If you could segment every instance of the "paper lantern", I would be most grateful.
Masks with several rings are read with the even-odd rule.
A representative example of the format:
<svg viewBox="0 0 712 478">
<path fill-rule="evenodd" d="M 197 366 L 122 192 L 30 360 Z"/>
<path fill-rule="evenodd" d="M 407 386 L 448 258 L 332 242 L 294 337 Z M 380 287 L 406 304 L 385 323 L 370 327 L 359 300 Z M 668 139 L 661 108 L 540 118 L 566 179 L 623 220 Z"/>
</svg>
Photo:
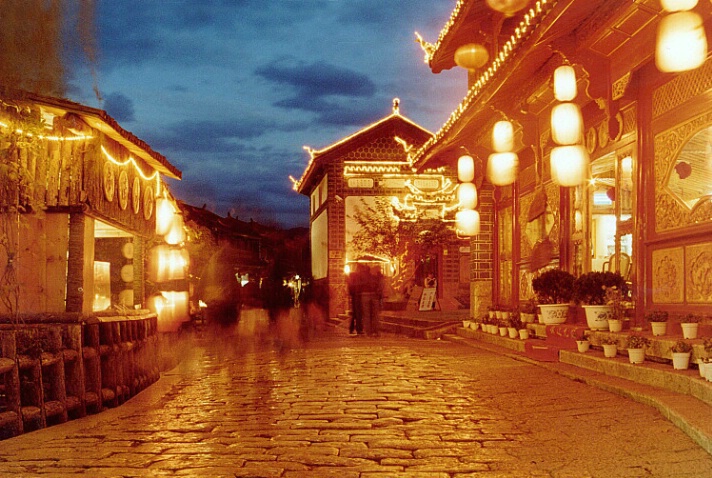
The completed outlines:
<svg viewBox="0 0 712 478">
<path fill-rule="evenodd" d="M 149 308 L 157 314 L 157 328 L 159 332 L 175 332 L 179 330 L 182 322 L 190 320 L 188 307 L 189 295 L 187 291 L 162 291 L 159 295 L 153 296 L 149 301 Z"/>
<path fill-rule="evenodd" d="M 187 268 L 189 264 L 189 255 L 185 249 L 172 248 L 164 245 L 155 247 L 151 251 L 151 262 L 149 270 L 149 275 L 154 281 L 159 283 L 168 281 L 184 279 Z"/>
<path fill-rule="evenodd" d="M 588 153 L 584 146 L 580 145 L 569 145 L 556 147 L 552 149 L 550 159 L 552 180 L 560 186 L 567 187 L 574 187 L 583 183 L 587 177 L 589 160 Z"/>
<path fill-rule="evenodd" d="M 164 235 L 168 233 L 171 227 L 176 211 L 172 202 L 167 198 L 161 197 L 156 199 L 156 234 L 160 235 Z"/>
<path fill-rule="evenodd" d="M 560 103 L 553 107 L 551 115 L 551 131 L 554 142 L 561 145 L 573 145 L 581 142 L 583 135 L 583 119 L 579 106 L 573 103 Z"/>
<path fill-rule="evenodd" d="M 494 153 L 489 156 L 487 168 L 487 177 L 490 182 L 497 186 L 504 186 L 512 184 L 516 180 L 518 168 L 518 157 L 516 153 L 510 152 L 505 152 L 501 153 Z"/>
<path fill-rule="evenodd" d="M 480 230 L 480 215 L 476 210 L 466 209 L 456 213 L 456 228 L 459 235 L 466 236 L 473 236 L 479 234 Z"/>
<path fill-rule="evenodd" d="M 474 209 L 477 205 L 477 193 L 476 188 L 474 184 L 470 182 L 466 183 L 461 183 L 458 188 L 458 198 L 459 206 L 464 209 Z"/>
<path fill-rule="evenodd" d="M 554 96 L 559 101 L 571 101 L 577 96 L 577 83 L 575 71 L 573 67 L 568 65 L 562 65 L 555 70 L 554 75 Z"/>
<path fill-rule="evenodd" d="M 167 244 L 176 245 L 185 242 L 185 238 L 184 221 L 182 215 L 178 214 L 174 214 L 174 218 L 171 225 L 170 229 L 164 238 Z"/>
<path fill-rule="evenodd" d="M 474 161 L 472 157 L 468 155 L 464 155 L 459 157 L 458 162 L 458 178 L 460 182 L 470 182 L 474 180 Z"/>
<path fill-rule="evenodd" d="M 492 145 L 495 152 L 508 152 L 513 150 L 513 126 L 511 122 L 507 121 L 497 121 L 493 127 L 492 140 Z"/>
<path fill-rule="evenodd" d="M 702 17 L 694 12 L 683 11 L 672 13 L 663 18 L 658 25 L 655 58 L 657 68 L 663 72 L 681 72 L 697 68 L 703 64 L 707 55 L 707 41 Z"/>
<path fill-rule="evenodd" d="M 696 6 L 699 0 L 661 0 L 660 2 L 663 9 L 669 12 L 673 12 L 690 10 Z"/>
<path fill-rule="evenodd" d="M 507 16 L 510 16 L 527 6 L 530 0 L 487 0 L 487 4 L 490 8 L 494 10 L 502 13 Z"/>
<path fill-rule="evenodd" d="M 631 178 L 632 174 L 633 165 L 631 156 L 627 156 L 621 159 L 621 176 L 624 178 Z"/>
<path fill-rule="evenodd" d="M 489 54 L 486 48 L 480 44 L 466 44 L 459 47 L 454 54 L 454 59 L 456 64 L 461 67 L 470 70 L 475 70 L 484 66 L 489 59 Z"/>
</svg>

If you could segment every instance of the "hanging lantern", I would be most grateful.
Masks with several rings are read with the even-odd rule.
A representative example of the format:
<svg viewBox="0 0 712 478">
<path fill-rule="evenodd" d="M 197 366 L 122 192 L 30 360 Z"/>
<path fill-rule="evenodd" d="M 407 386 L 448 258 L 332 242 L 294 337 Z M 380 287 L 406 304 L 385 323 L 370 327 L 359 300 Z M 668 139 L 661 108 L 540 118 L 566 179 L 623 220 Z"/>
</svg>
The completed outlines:
<svg viewBox="0 0 712 478">
<path fill-rule="evenodd" d="M 672 13 L 663 18 L 658 25 L 655 58 L 657 68 L 663 72 L 680 72 L 695 69 L 703 64 L 707 55 L 707 41 L 702 18 L 698 13 L 686 11 Z"/>
<path fill-rule="evenodd" d="M 497 186 L 506 186 L 512 184 L 516 180 L 518 167 L 518 155 L 513 152 L 503 152 L 501 153 L 494 153 L 489 156 L 487 168 L 487 177 L 490 182 Z"/>
<path fill-rule="evenodd" d="M 573 103 L 560 103 L 553 107 L 551 115 L 551 128 L 553 141 L 561 145 L 569 145 L 581 143 L 583 135 L 583 119 L 579 106 Z"/>
<path fill-rule="evenodd" d="M 633 165 L 631 156 L 627 156 L 621 159 L 621 176 L 624 178 L 631 178 L 632 174 Z"/>
<path fill-rule="evenodd" d="M 466 209 L 456 213 L 456 228 L 459 235 L 466 236 L 473 236 L 479 234 L 480 230 L 480 215 L 476 210 Z"/>
<path fill-rule="evenodd" d="M 460 208 L 465 209 L 474 209 L 477 204 L 477 193 L 475 185 L 470 182 L 465 183 L 461 183 L 458 187 L 458 200 Z"/>
<path fill-rule="evenodd" d="M 495 152 L 508 152 L 513 150 L 513 126 L 511 122 L 507 121 L 497 121 L 493 127 L 492 140 L 493 148 Z"/>
<path fill-rule="evenodd" d="M 174 214 L 174 218 L 171 225 L 170 229 L 164 238 L 167 244 L 176 245 L 181 243 L 185 241 L 185 237 L 184 222 L 182 215 L 178 214 Z"/>
<path fill-rule="evenodd" d="M 472 157 L 468 155 L 464 155 L 459 157 L 458 162 L 458 178 L 460 182 L 472 182 L 474 179 L 474 161 Z"/>
<path fill-rule="evenodd" d="M 173 203 L 168 198 L 162 197 L 156 198 L 156 234 L 160 235 L 164 235 L 168 233 L 171 227 L 176 212 Z"/>
<path fill-rule="evenodd" d="M 471 43 L 473 44 L 466 44 L 459 47 L 454 54 L 454 60 L 457 65 L 468 70 L 475 70 L 484 66 L 489 59 L 489 54 L 487 50 L 483 45 Z"/>
<path fill-rule="evenodd" d="M 573 67 L 568 65 L 562 65 L 555 70 L 554 75 L 554 96 L 559 101 L 572 101 L 577 95 L 577 83 L 575 71 Z"/>
<path fill-rule="evenodd" d="M 589 158 L 588 153 L 585 147 L 581 145 L 558 146 L 552 149 L 550 159 L 552 180 L 560 186 L 567 187 L 574 187 L 583 183 L 587 178 Z"/>
<path fill-rule="evenodd" d="M 506 16 L 511 16 L 518 11 L 524 8 L 529 2 L 529 0 L 487 0 L 487 4 L 490 8 L 494 10 L 502 13 Z"/>
<path fill-rule="evenodd" d="M 690 10 L 696 6 L 699 0 L 661 0 L 661 5 L 663 9 L 669 12 L 685 11 Z"/>
<path fill-rule="evenodd" d="M 151 260 L 149 270 L 149 277 L 154 281 L 159 283 L 168 281 L 184 279 L 189 262 L 189 255 L 185 249 L 181 249 L 171 248 L 164 245 L 155 247 L 151 251 Z"/>
</svg>

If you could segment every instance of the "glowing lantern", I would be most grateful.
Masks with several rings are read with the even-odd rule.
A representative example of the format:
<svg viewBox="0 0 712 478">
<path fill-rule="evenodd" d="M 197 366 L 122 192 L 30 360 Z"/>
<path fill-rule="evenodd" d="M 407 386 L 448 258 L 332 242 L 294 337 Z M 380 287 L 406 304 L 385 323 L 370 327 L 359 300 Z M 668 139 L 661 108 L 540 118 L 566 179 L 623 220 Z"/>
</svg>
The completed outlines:
<svg viewBox="0 0 712 478">
<path fill-rule="evenodd" d="M 580 185 L 585 181 L 587 176 L 589 159 L 588 153 L 583 145 L 571 145 L 569 146 L 560 146 L 552 149 L 550 158 L 551 164 L 551 173 L 553 181 L 559 185 L 565 187 L 574 187 Z"/>
<path fill-rule="evenodd" d="M 476 210 L 466 209 L 456 213 L 456 228 L 458 233 L 463 236 L 473 236 L 479 234 L 480 230 L 480 215 Z"/>
<path fill-rule="evenodd" d="M 153 296 L 149 301 L 149 308 L 155 312 L 157 316 L 157 327 L 159 332 L 175 332 L 179 330 L 181 323 L 189 320 L 188 304 L 189 296 L 188 291 L 162 291 L 159 295 Z"/>
<path fill-rule="evenodd" d="M 699 0 L 661 0 L 661 5 L 663 9 L 669 12 L 674 12 L 681 11 L 690 10 L 696 6 Z"/>
<path fill-rule="evenodd" d="M 493 184 L 499 186 L 504 186 L 512 184 L 516 179 L 518 167 L 518 157 L 516 153 L 510 152 L 504 152 L 500 153 L 494 153 L 489 156 L 487 168 L 487 179 Z"/>
<path fill-rule="evenodd" d="M 702 65 L 707 57 L 707 41 L 702 17 L 695 12 L 681 11 L 667 15 L 658 24 L 655 60 L 657 68 L 663 72 L 679 72 L 694 69 Z"/>
<path fill-rule="evenodd" d="M 560 103 L 553 107 L 551 115 L 551 124 L 552 138 L 557 144 L 564 145 L 573 145 L 581 142 L 583 135 L 583 119 L 579 106 L 573 103 Z"/>
<path fill-rule="evenodd" d="M 528 4 L 529 0 L 487 0 L 487 5 L 494 10 L 502 13 L 507 16 L 510 16 L 522 9 Z"/>
<path fill-rule="evenodd" d="M 513 126 L 511 122 L 507 121 L 499 121 L 493 126 L 492 141 L 493 148 L 497 153 L 513 151 Z"/>
<path fill-rule="evenodd" d="M 489 59 L 489 54 L 486 48 L 480 44 L 466 44 L 459 47 L 456 51 L 454 57 L 455 63 L 461 67 L 470 70 L 475 70 L 485 65 Z"/>
<path fill-rule="evenodd" d="M 630 178 L 632 175 L 632 170 L 633 166 L 632 161 L 632 157 L 630 156 L 625 156 L 621 161 L 621 174 L 623 178 Z"/>
<path fill-rule="evenodd" d="M 575 70 L 572 66 L 564 65 L 557 68 L 554 73 L 554 96 L 559 101 L 571 101 L 577 96 L 577 86 Z"/>
<path fill-rule="evenodd" d="M 151 250 L 152 259 L 150 267 L 150 276 L 157 282 L 163 282 L 184 279 L 186 270 L 189 264 L 189 257 L 188 252 L 184 249 L 171 248 L 167 246 L 157 246 Z"/>
<path fill-rule="evenodd" d="M 175 245 L 179 244 L 185 241 L 184 221 L 182 215 L 178 214 L 175 214 L 169 231 L 165 236 L 165 240 L 168 244 Z"/>
<path fill-rule="evenodd" d="M 472 157 L 468 155 L 464 155 L 459 157 L 458 162 L 458 177 L 459 181 L 463 182 L 470 182 L 474 180 L 474 161 Z"/>
<path fill-rule="evenodd" d="M 476 188 L 474 184 L 470 182 L 466 183 L 461 183 L 458 188 L 458 201 L 461 208 L 466 209 L 474 209 L 477 204 L 477 193 Z"/>
<path fill-rule="evenodd" d="M 174 216 L 176 212 L 172 202 L 166 198 L 162 197 L 157 199 L 156 200 L 156 234 L 160 235 L 164 235 L 168 233 L 172 225 Z"/>
</svg>

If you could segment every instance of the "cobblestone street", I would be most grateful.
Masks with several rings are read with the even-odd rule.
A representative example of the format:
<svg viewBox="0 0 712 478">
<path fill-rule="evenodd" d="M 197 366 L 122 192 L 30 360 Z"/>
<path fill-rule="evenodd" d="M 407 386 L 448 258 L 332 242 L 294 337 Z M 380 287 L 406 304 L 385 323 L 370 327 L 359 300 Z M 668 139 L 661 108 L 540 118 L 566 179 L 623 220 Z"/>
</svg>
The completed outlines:
<svg viewBox="0 0 712 478">
<path fill-rule="evenodd" d="M 301 344 L 287 326 L 272 332 L 243 323 L 241 332 L 233 336 L 203 337 L 182 351 L 183 364 L 127 403 L 109 411 L 0 442 L 0 476 L 43 477 L 146 477 L 150 476 L 221 477 L 337 477 L 342 478 L 423 477 L 695 477 L 712 476 L 712 458 L 653 409 L 513 359 L 443 341 L 426 341 L 390 336 L 375 338 L 348 337 L 338 327 Z"/>
</svg>

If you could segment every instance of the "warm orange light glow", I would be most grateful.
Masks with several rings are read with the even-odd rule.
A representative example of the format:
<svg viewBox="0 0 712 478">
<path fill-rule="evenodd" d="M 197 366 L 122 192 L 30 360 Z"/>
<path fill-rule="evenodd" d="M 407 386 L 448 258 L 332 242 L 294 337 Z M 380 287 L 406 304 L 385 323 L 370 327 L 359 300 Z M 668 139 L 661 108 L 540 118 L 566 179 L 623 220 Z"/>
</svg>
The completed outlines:
<svg viewBox="0 0 712 478">
<path fill-rule="evenodd" d="M 512 184 L 516 179 L 518 168 L 518 154 L 511 152 L 504 152 L 502 153 L 494 153 L 489 156 L 487 167 L 487 179 L 493 184 L 499 186 L 504 186 Z"/>
<path fill-rule="evenodd" d="M 504 152 L 509 152 L 513 150 L 513 141 L 514 143 L 513 134 L 513 124 L 509 121 L 499 121 L 494 124 L 492 135 L 492 144 L 494 151 L 499 153 Z"/>
<path fill-rule="evenodd" d="M 456 51 L 454 56 L 454 60 L 457 65 L 468 70 L 475 70 L 480 68 L 486 64 L 489 59 L 489 54 L 487 50 L 483 45 L 471 43 L 473 44 L 466 44 L 459 47 Z"/>
<path fill-rule="evenodd" d="M 459 181 L 464 182 L 470 182 L 474 180 L 474 162 L 473 158 L 469 155 L 463 155 L 458 158 L 458 177 Z"/>
<path fill-rule="evenodd" d="M 487 0 L 487 5 L 494 10 L 502 13 L 507 16 L 511 16 L 518 11 L 526 7 L 530 0 Z"/>
<path fill-rule="evenodd" d="M 573 67 L 568 65 L 562 65 L 555 70 L 554 75 L 554 96 L 559 101 L 572 101 L 577 95 L 577 84 L 576 75 Z"/>
<path fill-rule="evenodd" d="M 189 264 L 189 255 L 185 249 L 172 248 L 168 246 L 163 245 L 154 247 L 151 251 L 151 261 L 149 269 L 149 275 L 154 281 L 159 283 L 168 281 L 184 279 L 186 275 L 186 271 Z"/>
<path fill-rule="evenodd" d="M 479 234 L 480 230 L 480 216 L 477 210 L 466 209 L 459 211 L 456 215 L 456 225 L 457 233 L 462 236 L 473 236 Z"/>
<path fill-rule="evenodd" d="M 164 197 L 156 198 L 156 234 L 161 235 L 167 234 L 170 230 L 173 223 L 174 217 L 176 214 L 176 210 L 172 201 Z"/>
<path fill-rule="evenodd" d="M 660 2 L 663 9 L 669 12 L 673 12 L 690 10 L 696 6 L 699 0 L 661 0 Z"/>
<path fill-rule="evenodd" d="M 158 332 L 175 332 L 179 330 L 181 323 L 189 320 L 189 311 L 188 307 L 189 295 L 187 291 L 162 291 L 159 295 L 155 295 L 148 300 L 149 309 L 156 313 L 158 320 Z"/>
<path fill-rule="evenodd" d="M 663 72 L 680 72 L 695 69 L 702 65 L 706 59 L 708 46 L 702 18 L 698 13 L 686 11 L 680 11 L 665 16 L 658 25 L 655 58 L 657 68 Z"/>
<path fill-rule="evenodd" d="M 477 193 L 475 185 L 470 182 L 465 183 L 461 183 L 458 188 L 458 201 L 461 209 L 474 209 L 477 205 Z"/>
<path fill-rule="evenodd" d="M 174 214 L 174 217 L 170 229 L 164 238 L 167 244 L 176 245 L 180 244 L 184 242 L 186 237 L 184 226 L 184 221 L 182 215 L 178 214 Z"/>
<path fill-rule="evenodd" d="M 564 187 L 575 187 L 585 182 L 588 174 L 589 155 L 584 146 L 580 145 L 571 145 L 569 146 L 560 146 L 552 149 L 550 159 L 552 180 L 557 184 Z"/>
<path fill-rule="evenodd" d="M 561 103 L 556 105 L 552 108 L 551 119 L 551 126 L 552 138 L 558 145 L 571 145 L 581 143 L 583 135 L 583 118 L 579 106 L 573 103 Z"/>
<path fill-rule="evenodd" d="M 633 160 L 631 156 L 625 156 L 621 161 L 621 174 L 623 178 L 631 178 L 632 174 L 633 166 Z"/>
</svg>

